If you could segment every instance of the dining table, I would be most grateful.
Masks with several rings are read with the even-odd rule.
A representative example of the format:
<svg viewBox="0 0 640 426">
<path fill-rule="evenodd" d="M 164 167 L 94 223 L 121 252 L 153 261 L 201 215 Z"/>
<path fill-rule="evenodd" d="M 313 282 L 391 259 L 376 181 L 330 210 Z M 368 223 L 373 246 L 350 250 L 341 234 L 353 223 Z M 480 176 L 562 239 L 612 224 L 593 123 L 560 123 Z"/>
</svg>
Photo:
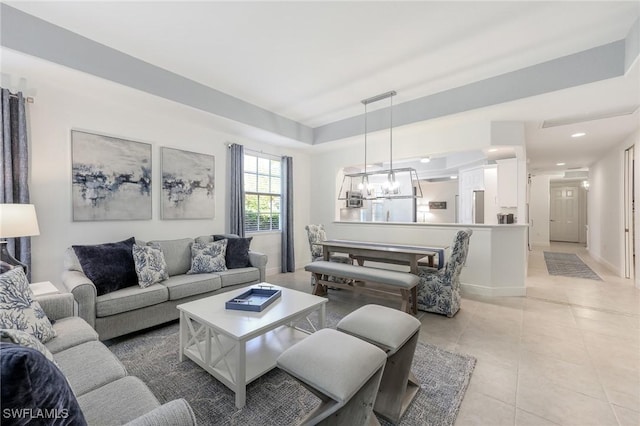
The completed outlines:
<svg viewBox="0 0 640 426">
<path fill-rule="evenodd" d="M 440 269 L 444 266 L 445 251 L 449 246 L 433 245 L 426 246 L 420 245 L 410 245 L 390 243 L 334 239 L 329 239 L 320 243 L 323 248 L 323 258 L 328 261 L 333 253 L 345 253 L 356 260 L 361 266 L 367 261 L 396 264 L 403 264 L 409 266 L 409 272 L 418 275 L 418 267 L 423 265 Z M 437 255 L 437 266 L 434 259 Z M 426 258 L 426 263 L 422 260 Z"/>
</svg>

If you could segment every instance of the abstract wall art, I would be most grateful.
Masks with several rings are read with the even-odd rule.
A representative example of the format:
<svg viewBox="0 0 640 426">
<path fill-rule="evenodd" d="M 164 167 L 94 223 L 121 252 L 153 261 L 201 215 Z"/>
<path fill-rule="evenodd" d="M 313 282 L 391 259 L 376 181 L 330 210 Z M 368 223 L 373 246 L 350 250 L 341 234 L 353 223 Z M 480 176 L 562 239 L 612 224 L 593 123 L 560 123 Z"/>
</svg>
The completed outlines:
<svg viewBox="0 0 640 426">
<path fill-rule="evenodd" d="M 72 208 L 74 221 L 131 220 L 149 220 L 152 216 L 152 195 L 151 186 L 152 168 L 150 144 L 138 142 L 75 130 L 71 131 L 72 152 Z"/>
<path fill-rule="evenodd" d="M 162 191 L 161 203 L 162 219 L 210 219 L 215 217 L 215 157 L 210 155 L 163 147 L 161 151 Z"/>
</svg>

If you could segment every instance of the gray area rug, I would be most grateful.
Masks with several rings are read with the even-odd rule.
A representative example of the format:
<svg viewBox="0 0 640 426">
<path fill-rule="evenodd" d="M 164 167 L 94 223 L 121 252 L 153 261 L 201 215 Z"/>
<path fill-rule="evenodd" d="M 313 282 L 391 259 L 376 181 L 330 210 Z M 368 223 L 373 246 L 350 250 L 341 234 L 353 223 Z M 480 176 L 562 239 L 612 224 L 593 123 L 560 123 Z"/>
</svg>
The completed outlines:
<svg viewBox="0 0 640 426">
<path fill-rule="evenodd" d="M 145 382 L 162 403 L 178 398 L 185 398 L 194 410 L 199 425 L 268 425 L 279 426 L 296 424 L 321 401 L 287 374 L 276 368 L 248 385 L 246 406 L 240 410 L 236 409 L 234 395 L 231 391 L 189 359 L 178 363 L 178 323 L 170 324 L 113 344 L 109 348 L 123 362 L 129 373 L 138 377 Z M 422 385 L 420 390 L 402 420 L 400 425 L 453 425 L 476 362 L 476 358 L 447 351 L 433 345 L 418 343 L 413 362 L 412 370 Z M 327 312 L 327 326 L 335 328 L 340 316 Z M 311 328 L 306 322 L 298 322 L 301 328 Z M 380 418 L 382 425 L 390 424 Z"/>
<path fill-rule="evenodd" d="M 603 281 L 602 279 L 574 253 L 548 252 L 544 250 L 544 257 L 548 271 L 550 275 L 562 276 L 587 279 Z"/>
</svg>

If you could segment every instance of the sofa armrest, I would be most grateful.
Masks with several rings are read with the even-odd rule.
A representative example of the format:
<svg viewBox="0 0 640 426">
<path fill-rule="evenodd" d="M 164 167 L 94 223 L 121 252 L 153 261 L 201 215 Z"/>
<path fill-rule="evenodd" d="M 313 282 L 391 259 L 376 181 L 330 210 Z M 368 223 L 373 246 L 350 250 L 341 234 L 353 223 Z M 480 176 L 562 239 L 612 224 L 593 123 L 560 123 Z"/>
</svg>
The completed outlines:
<svg viewBox="0 0 640 426">
<path fill-rule="evenodd" d="M 249 259 L 252 266 L 258 268 L 260 272 L 260 282 L 264 282 L 266 278 L 266 266 L 268 259 L 267 255 L 260 252 L 249 250 Z"/>
<path fill-rule="evenodd" d="M 78 305 L 78 316 L 87 321 L 95 329 L 96 305 L 97 290 L 93 283 L 83 272 L 71 270 L 67 270 L 63 272 L 62 281 L 65 287 L 73 296 Z"/>
<path fill-rule="evenodd" d="M 34 298 L 41 306 L 50 320 L 56 320 L 74 316 L 74 296 L 70 293 L 65 293 L 61 294 L 54 294 L 38 296 Z"/>
<path fill-rule="evenodd" d="M 177 399 L 164 404 L 145 414 L 127 423 L 126 426 L 186 426 L 197 425 L 195 416 L 189 404 L 183 399 Z"/>
</svg>

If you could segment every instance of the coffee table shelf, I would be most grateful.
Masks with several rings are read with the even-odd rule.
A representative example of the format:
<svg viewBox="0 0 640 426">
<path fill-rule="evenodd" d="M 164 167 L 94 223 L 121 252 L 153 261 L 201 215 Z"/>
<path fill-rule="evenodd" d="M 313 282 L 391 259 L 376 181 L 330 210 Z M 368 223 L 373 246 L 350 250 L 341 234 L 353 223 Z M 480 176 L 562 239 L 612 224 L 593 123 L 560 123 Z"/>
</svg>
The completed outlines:
<svg viewBox="0 0 640 426">
<path fill-rule="evenodd" d="M 307 337 L 309 333 L 287 326 L 281 326 L 249 341 L 246 344 L 246 377 L 245 384 L 247 385 L 275 367 L 277 357 L 285 350 Z M 223 351 L 229 351 L 227 360 L 230 371 L 220 362 L 215 367 L 203 360 L 195 344 L 185 349 L 185 355 L 226 385 L 231 388 L 235 385 L 235 379 L 231 376 L 232 372 L 237 370 L 237 352 L 236 341 L 220 334 L 219 339 L 223 346 Z M 211 358 L 215 359 L 220 355 L 220 351 L 215 340 L 211 338 Z M 198 345 L 201 351 L 205 354 L 206 342 L 202 341 Z"/>
<path fill-rule="evenodd" d="M 246 385 L 275 367 L 277 357 L 284 351 L 307 336 L 307 332 L 293 326 L 295 321 L 302 319 L 317 311 L 319 315 L 319 329 L 325 326 L 325 306 L 327 299 L 299 291 L 275 286 L 271 286 L 282 291 L 280 297 L 264 310 L 259 312 L 231 310 L 225 309 L 226 301 L 247 291 L 250 286 L 176 306 L 180 311 L 180 342 L 179 361 L 189 358 L 236 393 L 235 403 L 237 408 L 242 408 L 246 402 Z M 270 285 L 265 282 L 259 285 Z"/>
</svg>

